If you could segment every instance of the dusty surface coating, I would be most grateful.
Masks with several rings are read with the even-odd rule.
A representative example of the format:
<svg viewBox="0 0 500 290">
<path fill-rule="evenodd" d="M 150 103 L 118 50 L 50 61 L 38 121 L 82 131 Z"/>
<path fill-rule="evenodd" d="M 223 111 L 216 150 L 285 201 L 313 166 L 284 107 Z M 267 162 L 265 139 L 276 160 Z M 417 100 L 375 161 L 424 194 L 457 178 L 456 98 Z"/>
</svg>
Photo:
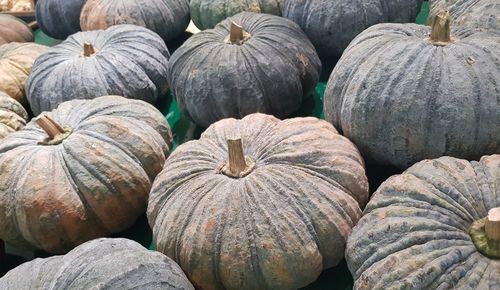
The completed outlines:
<svg viewBox="0 0 500 290">
<path fill-rule="evenodd" d="M 222 22 L 213 29 L 206 30 L 192 36 L 173 54 L 169 64 L 169 83 L 182 111 L 199 125 L 205 127 L 221 119 L 231 117 L 239 118 L 252 113 L 261 112 L 275 115 L 281 118 L 288 116 L 299 108 L 304 98 L 314 87 L 318 81 L 321 69 L 321 63 L 311 43 L 296 24 L 288 20 L 274 15 L 246 12 L 242 12 Z M 250 33 L 251 37 L 239 46 L 223 42 L 229 33 L 231 21 L 241 25 L 246 32 Z"/>
<path fill-rule="evenodd" d="M 297 289 L 315 281 L 323 269 L 334 266 L 343 258 L 346 239 L 361 214 L 361 209 L 368 199 L 368 185 L 362 158 L 354 145 L 326 122 L 312 117 L 290 119 L 281 121 L 272 116 L 261 114 L 252 114 L 240 120 L 225 119 L 213 124 L 204 132 L 199 140 L 186 143 L 178 147 L 167 161 L 163 170 L 155 180 L 150 196 L 148 207 L 148 215 L 156 248 L 179 263 L 194 285 L 200 289 Z M 227 138 L 242 137 L 244 155 L 255 161 L 255 168 L 243 178 L 232 178 L 221 172 L 227 158 Z"/>
<path fill-rule="evenodd" d="M 113 26 L 105 30 L 81 32 L 71 36 L 62 43 L 50 48 L 48 52 L 39 57 L 34 64 L 32 73 L 27 81 L 26 88 L 27 97 L 34 114 L 54 109 L 62 102 L 75 99 L 90 99 L 106 95 L 118 95 L 154 103 L 159 98 L 164 96 L 167 90 L 167 64 L 170 55 L 164 41 L 155 33 L 143 27 L 126 24 Z M 90 57 L 83 57 L 83 48 L 85 42 L 92 44 L 98 52 Z"/>
<path fill-rule="evenodd" d="M 347 1 L 343 0 L 283 0 L 283 16 L 292 20 L 298 24 L 306 33 L 320 55 L 326 57 L 340 57 L 343 51 L 356 36 L 367 28 L 375 24 L 382 23 L 402 23 L 415 22 L 416 17 L 420 11 L 422 0 L 351 0 Z"/>
<path fill-rule="evenodd" d="M 25 126 L 28 118 L 28 114 L 21 104 L 6 94 L 0 91 L 0 140 L 4 138 L 9 134 L 18 130 Z"/>
<path fill-rule="evenodd" d="M 271 14 L 281 16 L 281 6 L 282 0 L 204 0 L 192 0 L 190 3 L 190 7 L 191 17 L 195 25 L 202 30 L 215 27 L 220 22 L 224 20 L 228 17 L 232 16 L 244 11 L 250 12 Z"/>
<path fill-rule="evenodd" d="M 182 34 L 188 26 L 190 20 L 189 13 L 189 0 L 87 0 L 82 8 L 80 19 L 80 24 L 82 31 L 105 29 L 113 25 L 122 24 L 132 24 L 145 27 L 155 32 L 161 36 L 165 42 L 169 41 Z"/>
<path fill-rule="evenodd" d="M 387 289 L 500 289 L 500 260 L 484 257 L 476 248 L 469 234 L 469 230 L 473 222 L 487 216 L 489 209 L 500 206 L 500 155 L 482 157 L 479 163 L 448 157 L 419 162 L 400 175 L 392 177 L 381 185 L 368 204 L 361 219 L 348 239 L 346 254 L 347 263 L 355 281 L 354 289 L 364 290 Z"/>
<path fill-rule="evenodd" d="M 19 19 L 13 16 L 5 14 L 0 14 L 0 46 L 6 43 L 15 42 L 30 42 L 34 41 L 34 37 L 33 37 L 31 29 L 24 23 Z"/>
<path fill-rule="evenodd" d="M 364 157 L 381 164 L 390 164 L 404 169 L 421 160 L 443 156 L 452 156 L 469 160 L 478 159 L 483 155 L 500 153 L 500 34 L 485 32 L 478 30 L 452 30 L 451 35 L 453 42 L 445 46 L 435 46 L 429 40 L 430 27 L 413 24 L 379 24 L 366 30 L 353 41 L 337 64 L 329 79 L 324 97 L 325 118 L 357 145 Z"/>
<path fill-rule="evenodd" d="M 62 127 L 71 129 L 72 133 L 58 145 L 46 145 L 40 144 L 48 135 L 32 121 L 21 130 L 7 136 L 0 144 L 0 238 L 15 246 L 42 249 L 49 252 L 64 252 L 85 241 L 124 230 L 135 222 L 136 218 L 145 212 L 152 181 L 161 170 L 167 156 L 172 137 L 168 124 L 162 114 L 151 105 L 141 101 L 114 96 L 107 96 L 89 100 L 76 100 L 64 103 L 47 115 Z"/>
<path fill-rule="evenodd" d="M 25 91 L 25 85 L 28 77 L 32 71 L 32 67 L 35 61 L 39 56 L 47 51 L 49 47 L 33 43 L 21 43 L 13 42 L 0 46 L 0 91 L 4 92 L 22 104 L 23 106 L 28 107 Z"/>
<path fill-rule="evenodd" d="M 496 0 L 430 0 L 430 5 L 429 22 L 435 14 L 444 9 L 449 10 L 452 21 L 452 25 L 458 27 L 468 27 L 489 29 L 496 30 L 500 30 L 500 1 Z"/>
<path fill-rule="evenodd" d="M 96 239 L 79 246 L 64 256 L 55 256 L 44 259 L 39 258 L 21 265 L 7 273 L 4 277 L 0 278 L 0 288 L 4 290 L 37 289 L 52 290 L 114 290 L 133 289 L 156 290 L 195 290 L 177 264 L 169 258 L 158 252 L 149 251 L 136 242 L 121 238 L 113 239 Z"/>
<path fill-rule="evenodd" d="M 37 21 L 41 30 L 47 35 L 57 39 L 65 39 L 70 35 L 80 31 L 80 27 L 79 22 L 80 12 L 85 0 L 37 0 L 35 12 Z"/>
</svg>

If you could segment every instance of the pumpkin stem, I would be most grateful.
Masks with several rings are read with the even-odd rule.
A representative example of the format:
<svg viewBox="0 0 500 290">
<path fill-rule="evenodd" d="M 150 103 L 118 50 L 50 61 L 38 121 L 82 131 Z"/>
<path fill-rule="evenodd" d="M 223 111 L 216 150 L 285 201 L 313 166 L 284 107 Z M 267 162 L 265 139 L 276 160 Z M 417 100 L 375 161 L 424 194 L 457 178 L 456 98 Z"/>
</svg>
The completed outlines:
<svg viewBox="0 0 500 290">
<path fill-rule="evenodd" d="M 34 31 L 35 30 L 39 28 L 39 25 L 37 21 L 33 21 L 27 24 L 30 29 Z"/>
<path fill-rule="evenodd" d="M 248 32 L 244 31 L 243 27 L 233 21 L 230 26 L 230 31 L 229 35 L 225 38 L 225 43 L 232 44 L 240 45 L 250 38 L 251 36 Z"/>
<path fill-rule="evenodd" d="M 494 208 L 489 211 L 487 218 L 485 222 L 485 230 L 487 238 L 492 241 L 500 242 L 500 207 L 496 208 Z"/>
<path fill-rule="evenodd" d="M 35 119 L 36 123 L 46 132 L 50 139 L 53 139 L 58 135 L 66 133 L 66 131 L 58 124 L 52 119 L 45 114 L 41 115 Z"/>
<path fill-rule="evenodd" d="M 85 42 L 83 48 L 83 56 L 85 57 L 89 57 L 96 53 L 94 46 L 89 42 Z"/>
<path fill-rule="evenodd" d="M 244 155 L 243 150 L 242 142 L 241 138 L 237 138 L 233 139 L 227 139 L 228 149 L 228 159 L 222 168 L 222 173 L 228 176 L 237 178 L 242 177 L 248 174 L 253 170 L 255 166 L 255 162 L 249 157 Z"/>
<path fill-rule="evenodd" d="M 444 46 L 451 42 L 452 42 L 450 30 L 450 16 L 448 10 L 443 10 L 435 15 L 432 21 L 431 30 L 431 34 L 430 39 L 433 44 L 439 46 Z"/>
</svg>

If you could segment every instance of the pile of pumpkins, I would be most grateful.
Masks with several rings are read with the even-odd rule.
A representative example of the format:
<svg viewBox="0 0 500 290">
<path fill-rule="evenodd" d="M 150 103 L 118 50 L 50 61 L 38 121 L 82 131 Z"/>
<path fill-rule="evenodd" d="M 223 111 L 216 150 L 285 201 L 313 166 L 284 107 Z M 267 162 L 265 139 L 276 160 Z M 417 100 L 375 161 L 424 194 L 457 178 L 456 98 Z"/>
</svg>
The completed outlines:
<svg viewBox="0 0 500 290">
<path fill-rule="evenodd" d="M 264 0 L 260 1 L 220 0 L 37 0 L 36 17 L 42 32 L 64 41 L 52 47 L 35 44 L 31 28 L 15 17 L 0 14 L 0 238 L 14 247 L 63 255 L 26 262 L 0 278 L 0 289 L 296 289 L 314 282 L 322 272 L 345 259 L 358 289 L 500 289 L 500 4 L 495 0 L 432 0 L 428 26 L 413 24 L 423 1 Z M 205 130 L 199 139 L 186 142 L 173 150 L 173 132 L 159 108 L 170 90 L 184 116 Z M 324 121 L 314 117 L 291 117 L 304 104 L 319 81 L 325 62 L 337 60 L 324 92 Z M 156 251 L 147 250 L 132 240 L 109 237 L 130 227 L 146 213 Z M 396 167 L 401 174 L 390 177 L 370 197 L 365 163 Z M 183 34 L 191 20 L 202 31 L 191 36 L 171 54 L 166 45 Z"/>
</svg>

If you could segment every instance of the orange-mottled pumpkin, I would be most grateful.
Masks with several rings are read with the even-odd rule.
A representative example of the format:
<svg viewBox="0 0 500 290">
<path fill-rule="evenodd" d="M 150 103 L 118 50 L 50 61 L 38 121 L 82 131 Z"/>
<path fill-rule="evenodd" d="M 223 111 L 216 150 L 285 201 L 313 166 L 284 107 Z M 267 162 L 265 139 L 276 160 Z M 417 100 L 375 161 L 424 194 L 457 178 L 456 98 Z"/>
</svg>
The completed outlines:
<svg viewBox="0 0 500 290">
<path fill-rule="evenodd" d="M 17 247 L 39 248 L 51 252 L 65 252 L 86 241 L 124 230 L 146 211 L 148 194 L 155 176 L 161 171 L 168 152 L 171 139 L 171 132 L 164 116 L 150 104 L 117 96 L 105 96 L 91 100 L 75 100 L 63 103 L 55 110 L 38 117 L 20 130 L 7 136 L 0 144 L 0 238 Z"/>
</svg>

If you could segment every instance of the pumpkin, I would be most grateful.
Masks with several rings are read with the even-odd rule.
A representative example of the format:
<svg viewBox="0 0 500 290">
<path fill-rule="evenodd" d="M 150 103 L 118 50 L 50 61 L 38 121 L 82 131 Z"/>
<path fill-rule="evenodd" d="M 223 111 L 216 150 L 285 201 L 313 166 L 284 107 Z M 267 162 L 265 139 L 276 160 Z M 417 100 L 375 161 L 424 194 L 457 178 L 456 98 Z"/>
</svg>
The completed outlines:
<svg viewBox="0 0 500 290">
<path fill-rule="evenodd" d="M 41 115 L 20 130 L 7 136 L 0 144 L 0 238 L 19 248 L 36 248 L 55 253 L 64 252 L 86 241 L 121 231 L 132 225 L 139 216 L 145 213 L 148 195 L 153 179 L 162 169 L 172 137 L 167 123 L 163 115 L 151 105 L 139 100 L 131 100 L 116 96 L 105 96 L 91 100 L 74 100 L 63 103 L 56 110 Z"/>
<path fill-rule="evenodd" d="M 33 42 L 34 38 L 31 29 L 22 20 L 10 15 L 6 14 L 0 14 L 0 45 L 11 42 Z"/>
<path fill-rule="evenodd" d="M 499 187 L 500 181 L 500 154 L 482 157 L 479 162 L 446 157 L 419 162 L 408 169 L 403 174 L 391 177 L 380 186 L 369 202 L 362 217 L 349 237 L 346 252 L 347 264 L 354 278 L 354 289 L 497 289 L 500 284 L 500 203 Z"/>
<path fill-rule="evenodd" d="M 191 17 L 194 23 L 198 28 L 203 29 L 213 28 L 217 24 L 227 18 L 244 11 L 259 13 L 266 13 L 281 16 L 281 4 L 282 0 L 254 0 L 250 1 L 234 0 L 192 0 L 190 3 L 190 9 Z"/>
<path fill-rule="evenodd" d="M 86 0 L 37 0 L 35 9 L 37 22 L 42 31 L 49 36 L 58 39 L 65 39 L 70 35 L 80 31 L 80 25 L 79 20 L 81 9 Z"/>
<path fill-rule="evenodd" d="M 62 43 L 51 48 L 44 54 L 37 59 L 33 66 L 33 70 L 26 84 L 27 95 L 32 111 L 36 114 L 54 109 L 62 102 L 75 99 L 89 99 L 105 95 L 118 95 L 143 100 L 153 104 L 167 93 L 167 82 L 166 77 L 169 52 L 162 39 L 155 33 L 145 28 L 133 25 L 116 25 L 105 30 L 82 32 L 73 35 Z"/>
<path fill-rule="evenodd" d="M 131 24 L 143 26 L 159 34 L 165 42 L 169 41 L 182 34 L 185 30 L 190 22 L 189 9 L 189 1 L 185 0 L 150 0 L 146 1 L 136 0 L 87 0 L 82 9 L 80 17 L 80 25 L 83 31 L 104 29 L 117 24 Z"/>
<path fill-rule="evenodd" d="M 9 134 L 20 129 L 25 125 L 28 118 L 28 114 L 21 104 L 6 94 L 0 91 L 0 141 Z"/>
<path fill-rule="evenodd" d="M 195 290 L 178 265 L 169 258 L 160 253 L 149 251 L 136 242 L 122 238 L 107 239 L 102 238 L 90 241 L 79 246 L 63 256 L 55 256 L 43 259 L 39 258 L 21 265 L 7 273 L 0 281 L 0 288 L 7 290 L 29 289 L 74 290 L 99 289 L 139 289 L 152 290 L 156 289 L 177 290 Z"/>
<path fill-rule="evenodd" d="M 352 40 L 360 33 L 367 28 L 377 23 L 396 22 L 401 23 L 414 22 L 420 10 L 423 0 L 390 0 L 386 1 L 372 0 L 358 0 L 354 1 L 332 0 L 283 0 L 283 6 L 282 10 L 283 16 L 294 21 L 302 28 L 316 48 L 319 54 L 323 57 L 339 57 Z"/>
<path fill-rule="evenodd" d="M 213 29 L 203 31 L 192 36 L 179 48 L 173 53 L 169 63 L 168 78 L 172 91 L 182 112 L 200 126 L 207 127 L 212 123 L 221 119 L 231 117 L 240 118 L 248 114 L 259 112 L 276 115 L 281 118 L 289 115 L 299 108 L 305 96 L 313 89 L 319 78 L 321 67 L 321 63 L 313 47 L 305 35 L 296 24 L 281 17 L 265 14 L 242 12 L 222 22 Z"/>
<path fill-rule="evenodd" d="M 497 0 L 431 0 L 430 3 L 430 7 L 429 20 L 432 20 L 434 16 L 442 10 L 448 9 L 452 20 L 452 24 L 457 27 L 466 27 L 481 28 L 499 30 L 500 28 L 500 2 Z"/>
<path fill-rule="evenodd" d="M 37 58 L 48 50 L 48 47 L 33 43 L 18 43 L 15 42 L 6 44 L 0 46 L 0 90 L 6 93 L 26 107 L 28 107 L 25 91 L 25 84 L 27 79 L 31 72 L 33 64 Z"/>
<path fill-rule="evenodd" d="M 414 24 L 382 24 L 371 27 L 358 36 L 351 44 L 335 67 L 328 82 L 324 97 L 325 118 L 358 146 L 364 157 L 381 164 L 387 164 L 406 169 L 419 160 L 448 156 L 476 160 L 484 155 L 500 152 L 500 102 L 498 84 L 500 77 L 500 35 L 468 29 L 455 31 L 450 34 L 448 13 L 439 13 L 432 28 Z"/>
<path fill-rule="evenodd" d="M 197 289 L 297 289 L 314 281 L 324 268 L 335 266 L 343 257 L 346 239 L 361 214 L 361 208 L 368 199 L 368 185 L 362 158 L 354 145 L 326 122 L 312 117 L 290 119 L 281 121 L 273 116 L 257 113 L 239 120 L 225 119 L 211 125 L 201 136 L 200 140 L 187 142 L 177 148 L 167 161 L 163 170 L 155 179 L 148 204 L 148 219 L 153 231 L 153 238 L 156 249 L 174 259 L 181 267 Z"/>
</svg>

